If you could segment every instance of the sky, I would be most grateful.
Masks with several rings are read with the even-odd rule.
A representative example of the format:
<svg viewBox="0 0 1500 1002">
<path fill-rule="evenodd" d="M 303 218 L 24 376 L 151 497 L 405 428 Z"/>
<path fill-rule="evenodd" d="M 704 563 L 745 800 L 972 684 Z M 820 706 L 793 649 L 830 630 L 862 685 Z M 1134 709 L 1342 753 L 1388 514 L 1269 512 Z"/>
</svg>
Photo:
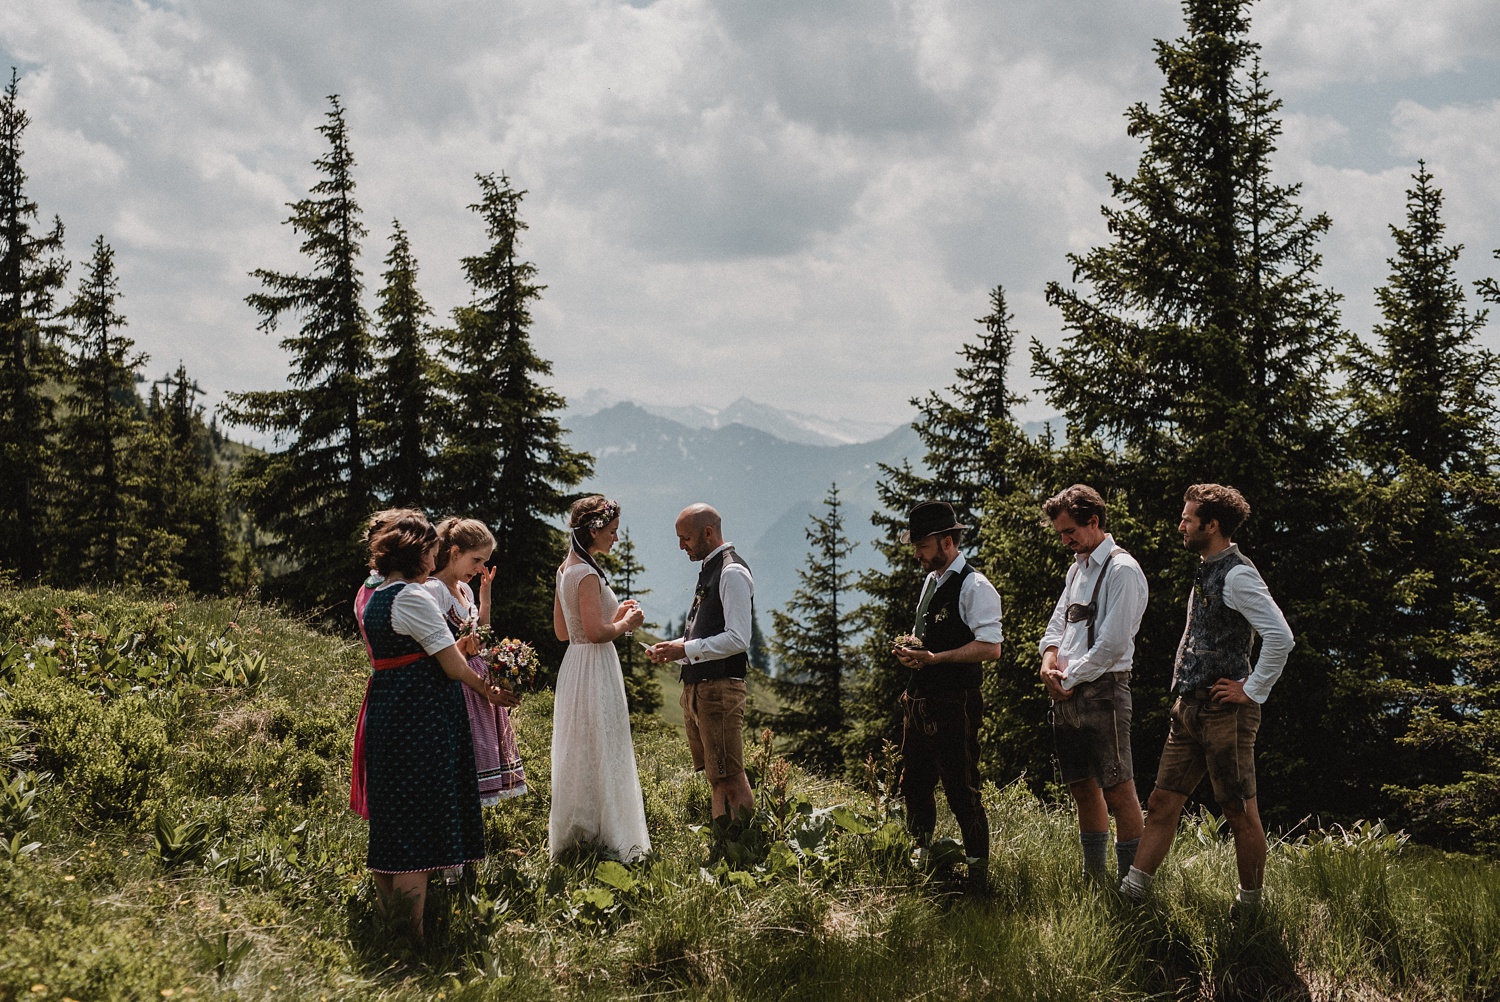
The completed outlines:
<svg viewBox="0 0 1500 1002">
<path fill-rule="evenodd" d="M 372 306 L 394 219 L 411 233 L 423 291 L 440 318 L 469 299 L 458 261 L 483 249 L 475 174 L 503 172 L 524 190 L 525 252 L 547 287 L 534 312 L 533 338 L 566 396 L 602 386 L 618 396 L 663 403 L 723 405 L 740 396 L 807 413 L 897 424 L 911 417 L 910 397 L 946 385 L 994 285 L 1004 286 L 1021 338 L 1056 347 L 1065 334 L 1042 294 L 1046 281 L 1071 279 L 1065 255 L 1105 242 L 1106 172 L 1133 173 L 1140 145 L 1125 134 L 1124 109 L 1160 90 L 1152 41 L 1182 34 L 1181 6 L 1166 0 L 295 0 L 7 0 L 0 8 L 0 58 L 20 72 L 20 101 L 33 120 L 23 140 L 30 195 L 67 227 L 69 256 L 81 262 L 99 233 L 115 248 L 128 328 L 158 377 L 182 361 L 209 394 L 284 386 L 288 358 L 243 300 L 258 289 L 251 270 L 304 268 L 285 207 L 310 189 L 330 93 L 345 104 L 368 236 L 362 261 Z M 1450 238 L 1467 246 L 1458 268 L 1465 281 L 1500 273 L 1500 3 L 1486 0 L 1261 0 L 1251 12 L 1271 88 L 1286 104 L 1275 178 L 1303 184 L 1301 204 L 1334 220 L 1322 246 L 1324 282 L 1344 295 L 1343 320 L 1353 335 L 1368 337 L 1411 172 L 1424 157 L 1445 194 Z M 1034 391 L 1022 417 L 1054 412 Z M 1012 378 L 1033 391 L 1023 352 Z M 1500 348 L 1500 317 L 1485 342 Z"/>
</svg>

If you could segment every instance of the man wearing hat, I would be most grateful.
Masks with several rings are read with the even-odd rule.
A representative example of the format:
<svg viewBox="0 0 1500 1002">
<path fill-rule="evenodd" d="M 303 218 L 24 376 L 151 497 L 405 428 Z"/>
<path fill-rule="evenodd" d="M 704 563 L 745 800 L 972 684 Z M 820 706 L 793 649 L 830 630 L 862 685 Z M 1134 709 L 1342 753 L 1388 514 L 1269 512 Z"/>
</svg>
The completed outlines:
<svg viewBox="0 0 1500 1002">
<path fill-rule="evenodd" d="M 970 865 L 970 881 L 979 890 L 986 886 L 989 849 L 989 827 L 980 792 L 978 737 L 983 708 L 981 693 L 982 662 L 998 660 L 1002 648 L 1001 601 L 996 588 L 959 553 L 963 531 L 971 527 L 959 523 L 951 503 L 928 500 L 911 509 L 901 541 L 910 545 L 917 562 L 927 571 L 912 630 L 923 647 L 896 647 L 892 652 L 911 672 L 903 697 L 902 788 L 910 831 L 924 847 L 932 837 L 936 822 L 935 788 L 939 780 L 962 833 L 965 855 L 978 861 Z"/>
</svg>

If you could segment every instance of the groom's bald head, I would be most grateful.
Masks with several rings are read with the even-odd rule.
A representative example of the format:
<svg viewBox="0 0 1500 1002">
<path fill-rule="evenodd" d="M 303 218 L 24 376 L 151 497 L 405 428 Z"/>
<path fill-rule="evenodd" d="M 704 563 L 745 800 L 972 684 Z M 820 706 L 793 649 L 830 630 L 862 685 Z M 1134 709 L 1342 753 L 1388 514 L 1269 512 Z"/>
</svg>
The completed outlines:
<svg viewBox="0 0 1500 1002">
<path fill-rule="evenodd" d="M 706 503 L 696 503 L 685 508 L 678 516 L 675 527 L 680 549 L 684 550 L 693 561 L 701 561 L 722 543 L 722 519 L 716 509 Z"/>
</svg>

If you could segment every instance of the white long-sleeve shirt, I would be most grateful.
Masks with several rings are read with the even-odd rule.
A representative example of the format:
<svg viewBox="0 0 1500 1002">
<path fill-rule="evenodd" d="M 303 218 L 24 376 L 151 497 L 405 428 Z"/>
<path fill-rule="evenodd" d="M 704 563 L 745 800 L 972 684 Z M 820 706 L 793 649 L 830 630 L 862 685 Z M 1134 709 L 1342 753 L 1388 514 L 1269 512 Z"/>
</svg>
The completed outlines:
<svg viewBox="0 0 1500 1002">
<path fill-rule="evenodd" d="M 1253 670 L 1244 683 L 1244 693 L 1257 703 L 1264 703 L 1284 668 L 1295 643 L 1290 627 L 1257 569 L 1243 564 L 1230 570 L 1225 578 L 1224 597 L 1225 605 L 1242 615 L 1262 638 L 1261 651 Z"/>
<path fill-rule="evenodd" d="M 1078 684 L 1095 680 L 1107 673 L 1132 670 L 1136 635 L 1149 599 L 1148 583 L 1136 559 L 1115 544 L 1112 535 L 1108 535 L 1090 554 L 1077 555 L 1039 646 L 1042 655 L 1051 647 L 1058 648 L 1056 667 L 1064 672 L 1061 687 L 1070 691 Z M 1099 595 L 1093 646 L 1088 646 L 1088 621 L 1066 622 L 1066 610 L 1071 603 L 1088 604 L 1102 568 L 1105 576 Z"/>
<path fill-rule="evenodd" d="M 681 661 L 691 664 L 706 660 L 720 660 L 749 649 L 752 633 L 753 578 L 748 568 L 736 562 L 726 561 L 719 574 L 719 595 L 725 618 L 725 630 L 719 634 L 685 641 L 685 658 Z M 726 542 L 705 557 L 705 563 L 734 544 Z"/>
</svg>

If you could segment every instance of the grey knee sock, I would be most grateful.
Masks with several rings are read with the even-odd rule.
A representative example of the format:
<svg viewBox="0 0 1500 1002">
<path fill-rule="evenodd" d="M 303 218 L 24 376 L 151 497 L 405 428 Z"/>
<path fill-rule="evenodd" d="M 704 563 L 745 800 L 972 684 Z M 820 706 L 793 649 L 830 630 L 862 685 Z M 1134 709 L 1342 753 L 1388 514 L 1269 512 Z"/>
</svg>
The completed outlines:
<svg viewBox="0 0 1500 1002">
<path fill-rule="evenodd" d="M 1105 832 L 1080 832 L 1080 839 L 1082 847 L 1085 876 L 1101 880 L 1106 878 L 1106 861 L 1109 833 Z"/>
<path fill-rule="evenodd" d="M 1127 875 L 1134 861 L 1139 842 L 1139 838 L 1126 841 L 1116 841 L 1115 845 L 1117 860 L 1117 874 L 1122 879 Z"/>
</svg>

